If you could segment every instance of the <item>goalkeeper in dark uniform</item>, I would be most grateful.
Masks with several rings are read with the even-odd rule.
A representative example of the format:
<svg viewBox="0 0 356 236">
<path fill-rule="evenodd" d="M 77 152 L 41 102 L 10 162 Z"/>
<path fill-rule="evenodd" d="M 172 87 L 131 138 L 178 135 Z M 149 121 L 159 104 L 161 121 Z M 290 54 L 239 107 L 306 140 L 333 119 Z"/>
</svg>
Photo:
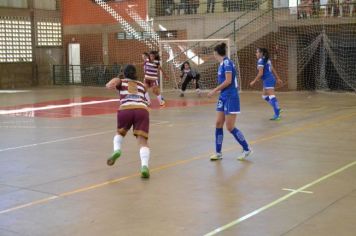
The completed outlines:
<svg viewBox="0 0 356 236">
<path fill-rule="evenodd" d="M 182 83 L 181 92 L 180 97 L 184 97 L 184 93 L 190 81 L 191 81 L 195 82 L 195 86 L 197 94 L 200 96 L 200 89 L 199 82 L 200 76 L 199 72 L 195 69 L 191 68 L 190 63 L 186 61 L 186 62 L 183 63 L 181 67 L 181 75 L 180 75 Z"/>
</svg>

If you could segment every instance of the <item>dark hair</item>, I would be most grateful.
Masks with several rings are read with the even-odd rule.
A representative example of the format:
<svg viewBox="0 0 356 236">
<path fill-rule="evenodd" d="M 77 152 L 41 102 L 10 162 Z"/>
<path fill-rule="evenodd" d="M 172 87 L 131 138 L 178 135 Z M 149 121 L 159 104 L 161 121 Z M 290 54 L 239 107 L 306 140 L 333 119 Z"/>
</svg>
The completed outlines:
<svg viewBox="0 0 356 236">
<path fill-rule="evenodd" d="M 143 52 L 142 55 L 146 55 L 144 56 L 149 57 L 149 53 L 145 52 Z"/>
<path fill-rule="evenodd" d="M 257 50 L 261 52 L 264 60 L 266 63 L 268 61 L 270 57 L 269 54 L 268 50 L 265 48 L 257 48 Z"/>
<path fill-rule="evenodd" d="M 158 51 L 152 51 L 154 50 L 151 51 L 148 53 L 154 55 L 154 59 L 158 61 L 160 61 L 160 57 Z"/>
<path fill-rule="evenodd" d="M 134 65 L 133 65 L 130 64 L 126 66 L 124 70 L 124 74 L 126 78 L 134 80 L 138 80 L 137 79 L 136 69 Z"/>
<path fill-rule="evenodd" d="M 181 66 L 181 71 L 185 70 L 184 69 L 185 64 L 188 64 L 190 68 L 190 63 L 187 61 L 185 61 Z"/>
<path fill-rule="evenodd" d="M 222 44 L 219 44 L 214 47 L 214 51 L 216 52 L 221 56 L 226 56 L 226 49 L 227 45 L 224 43 L 220 43 Z"/>
</svg>

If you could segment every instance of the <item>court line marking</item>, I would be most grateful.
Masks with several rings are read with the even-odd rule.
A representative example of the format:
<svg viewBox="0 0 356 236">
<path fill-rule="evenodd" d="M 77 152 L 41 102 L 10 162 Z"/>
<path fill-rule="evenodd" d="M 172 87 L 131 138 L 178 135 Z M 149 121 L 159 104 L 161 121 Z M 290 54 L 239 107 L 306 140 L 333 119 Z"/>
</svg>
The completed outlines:
<svg viewBox="0 0 356 236">
<path fill-rule="evenodd" d="M 20 149 L 35 147 L 37 146 L 62 142 L 79 139 L 84 138 L 101 135 L 111 133 L 115 133 L 115 129 L 111 129 L 106 131 L 89 134 L 84 135 L 76 136 L 65 138 L 52 140 L 38 143 L 23 145 L 21 146 L 11 147 L 0 149 L 0 152 L 2 152 Z M 165 124 L 169 123 L 169 121 L 160 121 L 158 122 L 150 125 L 158 125 Z"/>
<path fill-rule="evenodd" d="M 117 183 L 127 179 L 132 179 L 130 178 L 141 176 L 137 173 L 133 174 L 97 184 L 92 185 L 63 193 L 38 200 L 16 206 L 11 208 L 5 209 L 0 211 L 0 215 L 6 213 L 25 208 L 40 204 L 49 202 L 53 200 L 58 199 L 62 197 L 69 196 L 75 194 L 106 186 L 113 183 Z M 356 113 L 352 113 L 347 115 L 343 115 L 335 118 L 326 120 L 323 122 L 315 122 L 308 125 L 305 125 L 301 127 L 293 129 L 289 131 L 285 131 L 278 134 L 267 137 L 261 138 L 250 142 L 250 144 L 254 144 L 265 141 L 268 141 L 277 137 L 278 137 L 295 133 L 308 129 L 312 127 L 316 127 L 335 123 L 343 119 L 346 120 L 352 118 Z M 206 154 L 203 154 L 189 159 L 183 160 L 178 161 L 164 165 L 151 169 L 151 173 L 153 172 L 157 172 L 162 170 L 192 162 L 192 161 L 199 160 L 208 156 L 212 154 L 210 153 Z M 228 148 L 225 148 L 224 151 L 225 152 L 237 149 L 239 145 L 232 145 Z M 289 194 L 297 194 L 293 192 Z M 299 191 L 305 189 L 298 189 Z"/>
<path fill-rule="evenodd" d="M 296 190 L 287 194 L 268 204 L 262 207 L 255 210 L 248 214 L 237 219 L 206 234 L 203 236 L 211 236 L 215 235 L 236 225 L 260 213 L 286 200 L 294 195 L 323 181 L 352 167 L 352 166 L 356 165 L 356 161 L 354 161 L 320 178 L 299 188 Z"/>
<path fill-rule="evenodd" d="M 297 191 L 298 190 L 286 188 L 281 189 L 283 190 L 293 192 Z M 313 194 L 313 192 L 309 191 L 299 191 L 300 193 Z"/>
<path fill-rule="evenodd" d="M 34 147 L 42 145 L 50 144 L 72 140 L 89 137 L 105 134 L 112 132 L 115 132 L 115 129 L 111 129 L 113 130 L 95 133 L 84 135 L 76 136 L 65 138 L 48 141 L 37 143 L 24 145 L 20 146 L 4 148 L 5 149 L 0 149 L 0 152 L 3 152 L 13 150 L 22 149 L 27 148 Z"/>
<path fill-rule="evenodd" d="M 65 108 L 77 106 L 83 106 L 88 105 L 105 103 L 114 102 L 118 102 L 121 100 L 117 99 L 106 99 L 108 100 L 104 100 L 96 101 L 97 100 L 86 102 L 78 102 L 65 104 L 59 105 L 50 105 L 39 107 L 31 107 L 9 110 L 0 110 L 0 115 L 5 115 L 14 114 L 31 112 L 47 110 L 62 108 Z"/>
</svg>

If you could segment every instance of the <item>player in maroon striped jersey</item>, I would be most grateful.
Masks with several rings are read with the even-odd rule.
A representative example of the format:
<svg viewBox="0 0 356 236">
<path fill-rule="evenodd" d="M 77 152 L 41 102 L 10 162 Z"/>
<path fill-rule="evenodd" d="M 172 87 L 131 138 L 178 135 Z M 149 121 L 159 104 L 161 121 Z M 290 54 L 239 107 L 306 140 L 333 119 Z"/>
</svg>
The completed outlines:
<svg viewBox="0 0 356 236">
<path fill-rule="evenodd" d="M 123 139 L 128 131 L 133 127 L 133 133 L 136 137 L 140 147 L 141 169 L 141 178 L 149 178 L 150 174 L 149 173 L 148 165 L 150 154 L 150 150 L 147 143 L 149 130 L 149 114 L 147 101 L 145 97 L 146 89 L 144 84 L 137 80 L 137 75 L 136 68 L 132 65 L 127 65 L 124 70 L 124 78 L 114 78 L 105 85 L 109 89 L 116 89 L 119 93 L 121 103 L 117 115 L 117 133 L 114 137 L 113 141 L 114 151 L 110 158 L 106 161 L 109 166 L 114 165 L 115 161 L 121 156 L 121 148 Z"/>
<path fill-rule="evenodd" d="M 166 79 L 167 77 L 161 67 L 159 62 L 160 58 L 157 51 L 150 51 L 149 54 L 148 61 L 147 58 L 144 62 L 144 73 L 145 75 L 144 80 L 147 90 L 151 88 L 152 88 L 152 92 L 156 95 L 160 105 L 163 106 L 165 105 L 165 102 L 162 97 L 160 93 L 159 82 L 159 72 L 161 71 Z M 146 98 L 149 104 L 150 100 L 148 92 L 147 91 Z"/>
</svg>

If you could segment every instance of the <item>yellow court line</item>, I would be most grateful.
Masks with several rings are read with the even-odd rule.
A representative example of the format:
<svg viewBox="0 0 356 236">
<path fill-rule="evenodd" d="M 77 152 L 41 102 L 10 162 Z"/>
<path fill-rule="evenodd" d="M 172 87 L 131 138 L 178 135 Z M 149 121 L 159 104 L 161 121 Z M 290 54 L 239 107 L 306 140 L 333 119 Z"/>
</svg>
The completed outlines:
<svg viewBox="0 0 356 236">
<path fill-rule="evenodd" d="M 87 191 L 103 187 L 112 184 L 121 182 L 125 180 L 140 176 L 140 174 L 136 173 L 116 179 L 93 185 L 66 192 L 56 195 L 31 202 L 20 205 L 7 209 L 0 211 L 0 215 L 6 213 L 25 208 L 49 202 L 53 200 L 68 196 Z M 265 137 L 249 142 L 250 144 L 254 144 L 262 142 L 271 140 L 275 138 L 292 134 L 303 131 L 308 129 L 335 123 L 341 120 L 346 120 L 356 115 L 356 113 L 341 116 L 321 122 L 316 122 L 300 127 L 287 131 L 282 132 L 277 134 Z M 206 153 L 189 159 L 183 160 L 178 161 L 157 167 L 151 169 L 151 172 L 157 172 L 162 170 L 192 162 L 193 161 L 205 158 L 213 153 Z M 225 152 L 237 149 L 240 147 L 237 145 L 232 145 L 228 148 L 225 148 L 224 151 Z"/>
<path fill-rule="evenodd" d="M 286 200 L 296 194 L 300 192 L 302 192 L 306 189 L 311 187 L 339 173 L 340 173 L 353 166 L 356 165 L 356 161 L 354 161 L 318 179 L 310 183 L 305 185 L 294 191 L 289 193 L 278 199 L 254 211 L 229 223 L 210 232 L 204 235 L 205 236 L 212 236 L 221 233 L 221 232 L 230 228 L 254 216 Z"/>
</svg>

